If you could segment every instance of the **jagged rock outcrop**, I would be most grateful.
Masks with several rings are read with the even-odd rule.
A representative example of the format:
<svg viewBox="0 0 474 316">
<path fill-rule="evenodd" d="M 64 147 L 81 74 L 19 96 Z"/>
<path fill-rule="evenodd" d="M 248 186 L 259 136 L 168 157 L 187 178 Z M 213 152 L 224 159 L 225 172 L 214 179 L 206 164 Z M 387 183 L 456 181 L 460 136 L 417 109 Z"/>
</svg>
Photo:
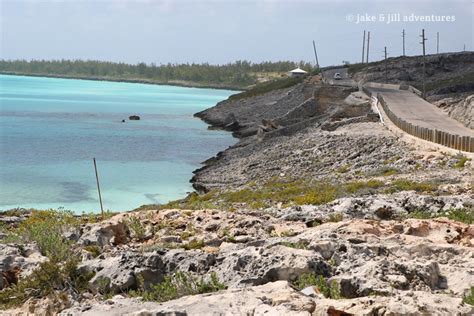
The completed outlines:
<svg viewBox="0 0 474 316">
<path fill-rule="evenodd" d="M 196 239 L 203 238 L 209 232 L 225 229 L 227 233 L 248 225 L 247 238 L 232 238 L 230 242 L 226 235 L 214 245 L 192 250 L 168 249 L 161 236 L 181 236 L 182 230 L 167 230 L 164 226 L 156 232 L 153 242 L 163 246 L 157 250 L 143 251 L 150 246 L 150 240 L 143 244 L 132 242 L 101 254 L 98 258 L 82 262 L 81 267 L 98 271 L 91 283 L 100 278 L 109 279 L 111 292 L 120 293 L 136 286 L 135 277 L 140 276 L 145 282 L 145 287 L 161 280 L 163 276 L 179 271 L 203 277 L 213 272 L 228 286 L 227 290 L 209 294 L 190 296 L 160 304 L 118 296 L 104 302 L 91 298 L 74 304 L 72 308 L 64 311 L 63 315 L 91 315 L 99 313 L 106 315 L 145 315 L 157 313 L 192 315 L 200 311 L 213 311 L 235 315 L 251 310 L 255 314 L 266 312 L 308 315 L 324 315 L 334 313 L 346 313 L 383 315 L 387 313 L 395 315 L 429 313 L 434 315 L 453 314 L 468 314 L 473 311 L 473 307 L 461 301 L 474 281 L 472 273 L 474 234 L 472 226 L 442 218 L 430 220 L 411 219 L 401 220 L 383 220 L 351 219 L 308 227 L 294 218 L 290 220 L 252 212 L 220 213 L 213 211 L 184 211 L 170 210 L 162 212 L 147 211 L 148 225 L 163 225 L 163 219 L 172 218 L 178 222 L 166 223 L 172 227 L 180 227 L 179 221 L 184 220 L 193 227 Z M 343 299 L 328 299 L 314 290 L 306 289 L 302 294 L 289 285 L 305 272 L 324 276 L 329 282 L 337 284 Z M 359 217 L 348 210 L 347 217 Z M 295 228 L 289 234 L 288 226 Z"/>
<path fill-rule="evenodd" d="M 48 259 L 44 256 L 43 257 L 38 249 L 35 245 L 4 244 L 0 243 L 0 270 L 1 274 L 0 281 L 0 290 L 13 284 L 16 284 L 19 277 L 26 277 L 43 262 Z"/>
<path fill-rule="evenodd" d="M 471 94 L 464 97 L 450 97 L 441 99 L 435 102 L 435 105 L 441 108 L 447 112 L 450 117 L 457 120 L 467 127 L 474 129 L 474 95 Z"/>
</svg>

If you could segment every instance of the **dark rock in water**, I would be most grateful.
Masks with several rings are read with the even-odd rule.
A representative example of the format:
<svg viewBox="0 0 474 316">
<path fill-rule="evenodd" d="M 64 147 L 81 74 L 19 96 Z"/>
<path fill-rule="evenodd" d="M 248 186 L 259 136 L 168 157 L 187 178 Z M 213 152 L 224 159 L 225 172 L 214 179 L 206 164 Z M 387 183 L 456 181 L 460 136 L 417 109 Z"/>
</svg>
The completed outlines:
<svg viewBox="0 0 474 316">
<path fill-rule="evenodd" d="M 140 120 L 140 117 L 137 115 L 131 115 L 133 116 L 129 116 L 129 120 Z"/>
<path fill-rule="evenodd" d="M 126 121 L 123 119 L 120 121 L 123 123 Z"/>
</svg>

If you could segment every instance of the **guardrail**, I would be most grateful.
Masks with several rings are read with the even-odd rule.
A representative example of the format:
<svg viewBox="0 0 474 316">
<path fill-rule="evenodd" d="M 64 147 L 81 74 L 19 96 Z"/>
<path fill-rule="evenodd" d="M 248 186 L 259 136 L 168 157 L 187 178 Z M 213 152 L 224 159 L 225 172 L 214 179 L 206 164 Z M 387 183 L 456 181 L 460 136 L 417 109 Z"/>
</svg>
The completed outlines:
<svg viewBox="0 0 474 316">
<path fill-rule="evenodd" d="M 415 125 L 397 117 L 389 108 L 382 96 L 378 93 L 377 98 L 381 104 L 384 111 L 391 121 L 398 127 L 407 133 L 425 140 L 446 146 L 458 150 L 468 152 L 474 152 L 474 137 L 468 136 L 462 136 L 445 132 L 439 130 L 422 127 Z M 370 91 L 364 88 L 364 93 L 366 90 L 371 95 Z"/>
</svg>

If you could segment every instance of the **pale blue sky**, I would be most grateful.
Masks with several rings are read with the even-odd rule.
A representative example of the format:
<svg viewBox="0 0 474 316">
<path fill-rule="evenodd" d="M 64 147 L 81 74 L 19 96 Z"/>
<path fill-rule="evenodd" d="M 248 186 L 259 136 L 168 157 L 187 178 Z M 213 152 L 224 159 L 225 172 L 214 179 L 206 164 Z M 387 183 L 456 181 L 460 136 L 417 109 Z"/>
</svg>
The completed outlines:
<svg viewBox="0 0 474 316">
<path fill-rule="evenodd" d="M 473 50 L 473 0 L 412 0 L 408 1 L 342 0 L 321 1 L 313 0 L 219 0 L 139 0 L 135 1 L 115 0 L 0 0 L 1 36 L 0 59 L 92 59 L 135 63 L 143 61 L 149 63 L 201 62 L 222 63 L 245 59 L 257 62 L 265 60 L 299 60 L 314 61 L 312 39 L 316 40 L 321 65 L 339 64 L 344 60 L 358 62 L 361 58 L 362 34 L 364 29 L 371 31 L 371 60 L 381 59 L 384 45 L 388 47 L 389 56 L 399 56 L 402 49 L 401 31 L 404 27 L 407 33 L 406 48 L 409 55 L 420 54 L 419 35 L 422 28 L 426 29 L 428 53 L 436 53 L 436 31 L 440 32 L 440 51 L 461 51 L 465 43 L 467 50 Z M 389 24 L 379 21 L 356 24 L 346 20 L 366 13 L 380 19 L 380 14 L 399 13 L 403 15 L 432 15 L 455 16 L 455 22 L 397 22 Z"/>
</svg>

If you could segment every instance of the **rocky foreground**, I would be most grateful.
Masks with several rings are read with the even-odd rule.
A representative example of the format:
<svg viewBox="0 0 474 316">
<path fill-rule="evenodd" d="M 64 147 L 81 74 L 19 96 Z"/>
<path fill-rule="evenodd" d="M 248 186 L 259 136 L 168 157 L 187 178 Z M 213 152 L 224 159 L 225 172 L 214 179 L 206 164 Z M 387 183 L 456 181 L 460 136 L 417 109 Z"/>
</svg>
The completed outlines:
<svg viewBox="0 0 474 316">
<path fill-rule="evenodd" d="M 97 294 L 85 293 L 53 304 L 51 298 L 31 299 L 21 308 L 3 314 L 20 315 L 28 311 L 35 314 L 50 314 L 62 310 L 61 315 L 203 315 L 216 314 L 255 315 L 272 314 L 309 315 L 415 315 L 423 314 L 466 315 L 474 311 L 473 307 L 462 301 L 474 282 L 474 226 L 442 218 L 426 220 L 416 219 L 405 219 L 409 213 L 396 207 L 396 199 L 404 200 L 413 207 L 428 205 L 435 214 L 445 208 L 454 210 L 474 201 L 468 196 L 433 198 L 429 196 L 415 198 L 408 192 L 393 197 L 381 196 L 337 200 L 329 205 L 291 208 L 287 210 L 269 209 L 262 212 L 248 211 L 225 212 L 217 210 L 162 210 L 120 214 L 100 223 L 84 225 L 68 233 L 83 256 L 78 268 L 82 273 L 95 272 L 90 284 L 99 288 Z M 226 288 L 214 293 L 188 296 L 163 303 L 145 302 L 128 294 L 142 286 L 147 289 L 177 271 L 207 278 L 213 273 Z M 20 251 L 19 246 L 1 244 L 1 256 L 3 267 L 16 266 L 27 276 L 38 262 L 48 260 L 32 245 Z M 319 275 L 336 291 L 327 298 L 315 284 L 301 282 L 301 275 Z M 143 230 L 130 227 L 133 217 L 140 220 Z M 92 254 L 91 245 L 97 246 L 98 253 Z M 336 213 L 341 217 L 330 216 Z"/>
</svg>

